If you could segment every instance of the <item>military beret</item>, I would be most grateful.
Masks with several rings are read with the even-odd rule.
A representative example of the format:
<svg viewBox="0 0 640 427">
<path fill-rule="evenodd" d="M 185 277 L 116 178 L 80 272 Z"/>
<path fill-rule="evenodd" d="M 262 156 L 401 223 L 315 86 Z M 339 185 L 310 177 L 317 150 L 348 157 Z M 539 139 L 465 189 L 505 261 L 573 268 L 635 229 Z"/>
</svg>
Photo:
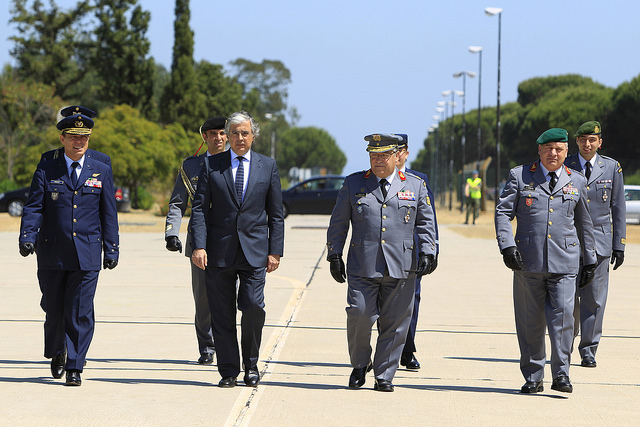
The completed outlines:
<svg viewBox="0 0 640 427">
<path fill-rule="evenodd" d="M 218 130 L 223 129 L 225 128 L 226 118 L 224 117 L 212 117 L 208 119 L 207 119 L 201 127 L 200 132 L 203 133 L 206 131 L 211 130 Z"/>
<path fill-rule="evenodd" d="M 402 141 L 402 137 L 398 135 L 392 134 L 372 134 L 364 137 L 364 140 L 368 142 L 367 151 L 370 152 L 384 152 L 396 149 Z"/>
<path fill-rule="evenodd" d="M 582 135 L 597 135 L 601 134 L 601 124 L 597 121 L 587 121 L 580 126 L 574 134 L 573 137 L 578 137 Z"/>
<path fill-rule="evenodd" d="M 539 136 L 537 140 L 537 144 L 540 145 L 545 144 L 551 142 L 568 142 L 568 133 L 565 129 L 559 128 L 553 128 L 544 132 Z"/>
<path fill-rule="evenodd" d="M 402 138 L 402 141 L 398 144 L 398 148 L 407 148 L 408 150 L 408 138 L 407 134 L 402 134 L 398 133 L 394 135 L 396 135 Z"/>
<path fill-rule="evenodd" d="M 63 108 L 60 112 L 60 114 L 63 118 L 57 123 L 56 127 L 64 133 L 82 135 L 87 135 L 91 134 L 94 123 L 92 118 L 96 116 L 95 112 L 85 107 L 79 106 L 71 106 Z"/>
</svg>

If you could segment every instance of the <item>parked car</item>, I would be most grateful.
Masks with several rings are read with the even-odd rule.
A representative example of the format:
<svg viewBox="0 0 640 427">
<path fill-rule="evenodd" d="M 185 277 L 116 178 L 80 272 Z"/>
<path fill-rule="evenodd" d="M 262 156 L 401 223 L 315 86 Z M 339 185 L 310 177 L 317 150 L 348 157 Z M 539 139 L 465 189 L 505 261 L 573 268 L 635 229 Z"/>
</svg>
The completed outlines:
<svg viewBox="0 0 640 427">
<path fill-rule="evenodd" d="M 625 193 L 626 213 L 626 222 L 634 224 L 640 224 L 640 185 L 625 185 L 624 188 Z"/>
<path fill-rule="evenodd" d="M 23 207 L 28 197 L 29 188 L 28 186 L 16 190 L 0 193 L 0 212 L 8 212 L 10 216 L 21 216 L 23 211 Z M 116 204 L 118 212 L 129 212 L 131 209 L 131 203 L 128 189 L 118 187 L 115 192 Z"/>
<path fill-rule="evenodd" d="M 311 178 L 294 185 L 288 189 L 282 192 L 283 202 L 284 218 L 291 214 L 331 214 L 335 204 L 337 196 L 345 178 L 345 176 L 329 175 Z"/>
</svg>

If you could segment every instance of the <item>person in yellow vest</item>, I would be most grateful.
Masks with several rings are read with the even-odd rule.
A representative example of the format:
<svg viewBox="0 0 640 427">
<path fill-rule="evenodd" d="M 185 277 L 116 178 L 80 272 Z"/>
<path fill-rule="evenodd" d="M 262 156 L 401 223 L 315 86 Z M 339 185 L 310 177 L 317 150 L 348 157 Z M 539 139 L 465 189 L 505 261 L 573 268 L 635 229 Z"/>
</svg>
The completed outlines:
<svg viewBox="0 0 640 427">
<path fill-rule="evenodd" d="M 473 210 L 473 224 L 475 225 L 476 218 L 479 216 L 480 202 L 482 192 L 481 191 L 481 186 L 482 180 L 479 178 L 479 174 L 477 170 L 474 170 L 471 178 L 468 178 L 466 183 L 465 190 L 466 203 L 467 207 L 466 215 L 465 224 L 468 224 L 470 211 Z"/>
</svg>

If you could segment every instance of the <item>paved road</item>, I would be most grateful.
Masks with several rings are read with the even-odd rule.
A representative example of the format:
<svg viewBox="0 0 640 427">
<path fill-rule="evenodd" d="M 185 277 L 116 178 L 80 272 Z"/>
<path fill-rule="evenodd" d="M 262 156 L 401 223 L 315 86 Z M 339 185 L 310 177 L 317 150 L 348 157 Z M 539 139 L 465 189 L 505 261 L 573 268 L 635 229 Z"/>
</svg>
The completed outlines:
<svg viewBox="0 0 640 427">
<path fill-rule="evenodd" d="M 305 426 L 424 425 L 528 425 L 605 426 L 638 425 L 640 414 L 640 323 L 637 318 L 640 295 L 640 245 L 629 245 L 624 266 L 612 274 L 603 341 L 598 356 L 598 369 L 585 369 L 573 364 L 570 374 L 575 393 L 563 394 L 550 390 L 550 379 L 545 384 L 545 393 L 530 396 L 517 393 L 524 380 L 519 373 L 511 294 L 511 273 L 503 266 L 495 240 L 465 239 L 446 226 L 441 231 L 441 253 L 439 269 L 423 282 L 423 297 L 416 341 L 422 369 L 417 372 L 397 371 L 395 393 L 374 392 L 372 374 L 361 391 L 346 388 L 350 371 L 345 332 L 345 285 L 332 281 L 324 253 L 327 216 L 293 216 L 286 219 L 285 254 L 280 269 L 268 276 L 266 292 L 267 316 L 259 367 L 264 377 L 257 388 L 218 389 L 216 367 L 196 365 L 197 355 L 188 262 L 183 255 L 165 251 L 162 233 L 125 233 L 121 235 L 122 258 L 116 270 L 102 272 L 96 297 L 96 332 L 89 354 L 81 388 L 68 388 L 50 377 L 48 360 L 43 359 L 42 314 L 39 304 L 35 257 L 21 258 L 17 250 L 17 233 L 0 233 L 0 425 L 172 426 L 179 425 Z"/>
</svg>

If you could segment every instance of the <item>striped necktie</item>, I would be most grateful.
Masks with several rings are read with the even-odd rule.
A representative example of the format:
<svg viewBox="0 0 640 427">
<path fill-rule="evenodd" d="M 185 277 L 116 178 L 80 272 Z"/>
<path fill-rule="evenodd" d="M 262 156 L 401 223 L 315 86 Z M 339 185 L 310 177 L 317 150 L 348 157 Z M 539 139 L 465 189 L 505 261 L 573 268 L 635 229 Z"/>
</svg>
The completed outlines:
<svg viewBox="0 0 640 427">
<path fill-rule="evenodd" d="M 550 179 L 549 186 L 549 187 L 552 192 L 557 182 L 557 177 L 555 173 L 556 172 L 549 172 Z"/>
<path fill-rule="evenodd" d="M 236 193 L 239 203 L 242 203 L 243 196 L 244 174 L 244 168 L 243 164 L 244 158 L 242 155 L 237 157 L 239 164 L 236 173 L 235 181 L 235 185 Z"/>
</svg>

